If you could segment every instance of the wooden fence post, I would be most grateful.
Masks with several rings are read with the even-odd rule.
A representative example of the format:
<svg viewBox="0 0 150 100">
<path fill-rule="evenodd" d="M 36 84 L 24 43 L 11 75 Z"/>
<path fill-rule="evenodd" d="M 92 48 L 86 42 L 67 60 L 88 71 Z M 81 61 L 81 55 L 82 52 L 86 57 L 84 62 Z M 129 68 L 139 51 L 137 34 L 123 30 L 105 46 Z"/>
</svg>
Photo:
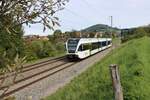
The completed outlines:
<svg viewBox="0 0 150 100">
<path fill-rule="evenodd" d="M 123 94 L 121 85 L 119 73 L 118 66 L 113 64 L 108 67 L 110 67 L 110 71 L 112 80 L 113 87 L 115 98 L 115 100 L 123 100 Z"/>
</svg>

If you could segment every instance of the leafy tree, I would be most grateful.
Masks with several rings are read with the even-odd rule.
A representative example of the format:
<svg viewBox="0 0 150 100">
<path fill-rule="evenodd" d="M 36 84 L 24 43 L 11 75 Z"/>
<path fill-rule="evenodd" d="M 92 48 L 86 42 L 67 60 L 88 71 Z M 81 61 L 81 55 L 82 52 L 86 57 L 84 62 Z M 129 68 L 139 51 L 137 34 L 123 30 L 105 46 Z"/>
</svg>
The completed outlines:
<svg viewBox="0 0 150 100">
<path fill-rule="evenodd" d="M 12 30 L 9 30 L 9 32 L 6 30 L 4 28 L 2 24 L 3 23 L 0 23 L 0 69 L 0 73 L 3 73 L 5 75 L 6 73 L 14 71 L 15 73 L 14 78 L 12 78 L 12 82 L 14 82 L 17 76 L 17 74 L 22 68 L 22 64 L 25 63 L 24 44 L 23 38 L 22 38 L 24 31 L 23 33 L 23 29 L 21 25 L 19 25 Z M 1 81 L 0 86 L 2 85 L 5 80 L 5 78 L 2 78 Z M 14 24 L 12 23 L 16 23 L 17 22 L 12 19 L 9 23 Z M 1 91 L 0 95 L 5 94 L 5 92 L 8 92 L 4 90 L 5 91 Z M 0 18 L 0 22 L 1 22 L 1 20 Z M 12 84 L 11 82 L 10 85 Z M 6 81 L 8 81 L 7 79 Z"/>
<path fill-rule="evenodd" d="M 62 31 L 60 30 L 55 30 L 53 34 L 54 36 L 59 37 L 62 35 Z"/>
<path fill-rule="evenodd" d="M 0 0 L 0 33 L 1 37 L 0 38 L 1 48 L 0 50 L 1 54 L 0 54 L 3 59 L 2 58 L 0 62 L 2 63 L 1 66 L 2 67 L 10 66 L 15 63 L 12 62 L 16 56 L 21 57 L 21 52 L 20 48 L 22 48 L 22 46 L 20 46 L 24 43 L 21 43 L 22 39 L 23 32 L 22 29 L 22 25 L 25 24 L 29 26 L 32 24 L 40 23 L 43 24 L 43 30 L 44 32 L 46 28 L 53 29 L 53 26 L 58 25 L 59 25 L 58 20 L 59 19 L 55 16 L 54 15 L 56 11 L 62 10 L 65 4 L 68 0 Z M 8 61 L 5 62 L 8 62 L 4 64 L 3 61 L 6 57 Z M 11 56 L 10 54 L 11 52 Z M 9 62 L 9 64 L 8 63 Z"/>
<path fill-rule="evenodd" d="M 55 39 L 54 35 L 48 35 L 48 38 L 51 43 L 55 43 L 56 42 Z"/>
<path fill-rule="evenodd" d="M 134 33 L 136 38 L 144 36 L 146 36 L 147 33 L 144 28 L 140 27 L 136 29 L 135 29 Z"/>
<path fill-rule="evenodd" d="M 21 56 L 23 59 L 24 55 L 24 46 L 22 37 L 24 32 L 23 31 L 22 27 L 21 25 L 14 28 L 14 30 L 10 30 L 9 29 L 10 33 L 9 32 L 3 29 L 5 27 L 1 27 L 3 26 L 2 23 L 0 23 L 0 69 L 2 69 L 6 67 L 8 70 L 8 66 L 10 66 L 15 63 L 14 59 L 17 55 L 20 59 Z M 16 23 L 17 22 L 13 21 L 13 19 L 8 23 L 14 24 L 12 23 Z M 10 34 L 12 33 L 13 31 L 13 34 Z M 1 22 L 1 18 L 0 21 Z M 15 33 L 14 31 L 15 29 Z"/>
<path fill-rule="evenodd" d="M 67 33 L 69 34 L 71 38 L 73 38 L 77 37 L 76 32 L 77 34 L 77 31 L 73 29 L 71 30 L 73 31 Z"/>
<path fill-rule="evenodd" d="M 140 27 L 128 29 L 123 29 L 121 30 L 122 42 L 126 42 L 127 41 L 135 38 L 139 38 L 145 36 L 150 36 L 150 27 L 148 26 L 144 26 L 146 27 Z"/>
<path fill-rule="evenodd" d="M 62 35 L 62 31 L 60 30 L 55 30 L 53 34 L 54 40 L 56 41 L 60 39 L 61 39 Z"/>
<path fill-rule="evenodd" d="M 95 38 L 94 37 L 96 33 L 94 32 L 90 33 L 89 32 L 89 37 L 91 38 Z"/>
<path fill-rule="evenodd" d="M 22 28 L 23 24 L 30 26 L 33 24 L 40 23 L 43 25 L 43 31 L 47 30 L 46 29 L 46 28 L 53 29 L 53 28 L 55 25 L 59 25 L 58 20 L 58 19 L 54 14 L 58 11 L 63 9 L 65 4 L 68 0 L 0 0 L 0 71 L 2 71 L 2 69 L 6 72 L 11 71 L 15 71 L 16 74 L 21 67 L 25 60 L 25 55 L 21 52 L 23 52 L 23 40 L 22 38 L 23 34 L 23 30 Z"/>
<path fill-rule="evenodd" d="M 43 24 L 44 27 L 43 30 L 47 29 L 45 28 L 53 29 L 54 24 L 55 25 L 59 25 L 58 20 L 58 18 L 54 16 L 55 12 L 56 12 L 63 9 L 63 7 L 68 0 L 1 0 L 0 3 L 0 19 L 2 19 L 1 22 L 5 29 L 9 32 L 9 30 L 14 30 L 14 26 L 15 27 L 19 25 L 25 24 L 29 25 L 37 23 L 39 23 Z M 8 20 L 10 17 L 14 19 L 16 19 L 17 23 L 11 24 L 9 24 L 9 20 Z"/>
<path fill-rule="evenodd" d="M 55 30 L 53 34 L 54 35 L 49 35 L 48 37 L 50 42 L 54 43 L 57 42 L 59 41 L 57 40 L 60 40 L 63 36 L 62 37 L 63 34 L 61 30 Z"/>
</svg>

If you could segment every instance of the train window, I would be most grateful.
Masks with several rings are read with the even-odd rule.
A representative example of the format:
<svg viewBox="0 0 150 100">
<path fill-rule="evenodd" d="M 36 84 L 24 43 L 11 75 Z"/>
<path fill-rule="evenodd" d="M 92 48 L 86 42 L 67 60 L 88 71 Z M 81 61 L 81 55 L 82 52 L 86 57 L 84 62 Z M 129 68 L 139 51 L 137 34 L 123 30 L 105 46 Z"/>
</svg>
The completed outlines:
<svg viewBox="0 0 150 100">
<path fill-rule="evenodd" d="M 108 41 L 107 44 L 108 46 L 110 43 L 110 41 Z"/>
<path fill-rule="evenodd" d="M 90 50 L 91 48 L 91 44 L 84 44 L 83 46 L 83 50 Z"/>
<path fill-rule="evenodd" d="M 101 42 L 98 42 L 99 48 L 102 47 Z"/>
<path fill-rule="evenodd" d="M 76 50 L 77 44 L 78 46 L 79 39 L 77 40 L 68 40 L 68 52 L 70 53 L 74 53 Z"/>
<path fill-rule="evenodd" d="M 100 42 L 102 43 L 102 47 L 106 46 L 107 45 L 106 41 L 102 41 L 104 42 Z"/>
<path fill-rule="evenodd" d="M 69 39 L 71 40 L 68 40 L 68 44 L 78 44 L 79 40 L 80 39 L 73 40 Z"/>
<path fill-rule="evenodd" d="M 112 44 L 111 43 L 111 41 L 108 41 L 108 45 Z"/>
<path fill-rule="evenodd" d="M 99 42 L 95 42 L 97 43 L 92 43 L 92 50 L 97 49 L 100 47 L 99 44 Z"/>
<path fill-rule="evenodd" d="M 78 51 L 82 51 L 89 50 L 91 49 L 91 45 L 89 44 L 81 44 L 79 47 Z"/>
<path fill-rule="evenodd" d="M 78 51 L 83 51 L 83 45 L 80 45 L 78 49 Z"/>
</svg>

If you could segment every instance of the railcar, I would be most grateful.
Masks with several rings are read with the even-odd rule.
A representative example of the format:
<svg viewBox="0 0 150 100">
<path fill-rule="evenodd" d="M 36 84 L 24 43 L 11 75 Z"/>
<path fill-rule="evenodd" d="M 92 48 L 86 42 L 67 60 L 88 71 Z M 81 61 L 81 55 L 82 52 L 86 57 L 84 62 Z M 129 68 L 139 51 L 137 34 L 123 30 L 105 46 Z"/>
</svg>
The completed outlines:
<svg viewBox="0 0 150 100">
<path fill-rule="evenodd" d="M 83 59 L 87 57 L 97 53 L 112 46 L 112 39 L 110 38 L 71 38 L 67 40 L 66 45 L 66 49 L 67 53 L 66 54 L 69 59 L 72 58 L 76 58 Z"/>
</svg>

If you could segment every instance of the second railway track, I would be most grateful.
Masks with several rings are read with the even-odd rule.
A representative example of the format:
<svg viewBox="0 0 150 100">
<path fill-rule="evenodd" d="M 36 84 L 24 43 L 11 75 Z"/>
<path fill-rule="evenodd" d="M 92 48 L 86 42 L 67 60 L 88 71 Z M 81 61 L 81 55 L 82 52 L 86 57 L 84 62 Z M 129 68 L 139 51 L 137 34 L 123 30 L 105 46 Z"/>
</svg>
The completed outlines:
<svg viewBox="0 0 150 100">
<path fill-rule="evenodd" d="M 9 84 L 5 84 L 0 87 L 0 91 L 2 91 L 6 89 L 9 89 L 3 94 L 1 94 L 0 98 L 3 98 L 13 94 L 16 92 L 37 82 L 54 74 L 62 70 L 72 66 L 73 65 L 77 63 L 75 62 L 70 62 L 66 61 L 64 55 L 63 57 L 47 61 L 42 62 L 37 64 L 35 64 L 25 67 L 24 68 L 20 73 L 19 71 L 20 75 L 19 76 L 23 73 L 27 73 L 28 71 L 32 71 L 30 72 L 29 72 L 30 74 L 33 70 L 34 72 L 33 73 L 29 75 L 27 75 L 23 78 L 19 78 L 15 80 L 13 84 L 11 84 L 11 87 Z M 5 82 L 6 81 L 7 83 L 7 79 L 7 77 L 9 81 L 9 78 L 14 77 L 8 75 L 4 77 L 2 77 L 2 74 L 0 78 L 0 79 L 5 78 L 6 78 Z M 38 68 L 42 68 L 37 72 L 34 71 L 34 70 L 38 70 Z M 44 70 L 41 70 L 42 69 Z"/>
<path fill-rule="evenodd" d="M 29 65 L 23 66 L 21 70 L 19 70 L 21 71 L 17 73 L 21 73 L 31 70 L 41 67 L 45 66 L 46 65 L 54 63 L 61 60 L 65 59 L 65 56 L 62 56 L 62 57 L 51 59 L 37 63 Z M 15 75 L 15 72 L 12 72 L 8 73 L 8 74 L 4 76 L 3 74 L 0 74 L 0 80 L 3 80 L 1 79 L 6 78 L 10 76 Z"/>
<path fill-rule="evenodd" d="M 50 76 L 63 70 L 74 65 L 75 64 L 76 64 L 75 62 L 68 64 L 67 63 L 59 67 L 52 71 L 53 70 L 49 70 L 49 72 L 42 74 L 44 75 L 39 75 L 41 76 L 33 79 L 28 80 L 24 80 L 27 82 L 16 84 L 15 84 L 11 87 L 9 89 L 6 93 L 0 96 L 0 98 L 4 98 L 13 94 L 18 91 L 23 89 L 31 85 L 44 79 Z"/>
</svg>

